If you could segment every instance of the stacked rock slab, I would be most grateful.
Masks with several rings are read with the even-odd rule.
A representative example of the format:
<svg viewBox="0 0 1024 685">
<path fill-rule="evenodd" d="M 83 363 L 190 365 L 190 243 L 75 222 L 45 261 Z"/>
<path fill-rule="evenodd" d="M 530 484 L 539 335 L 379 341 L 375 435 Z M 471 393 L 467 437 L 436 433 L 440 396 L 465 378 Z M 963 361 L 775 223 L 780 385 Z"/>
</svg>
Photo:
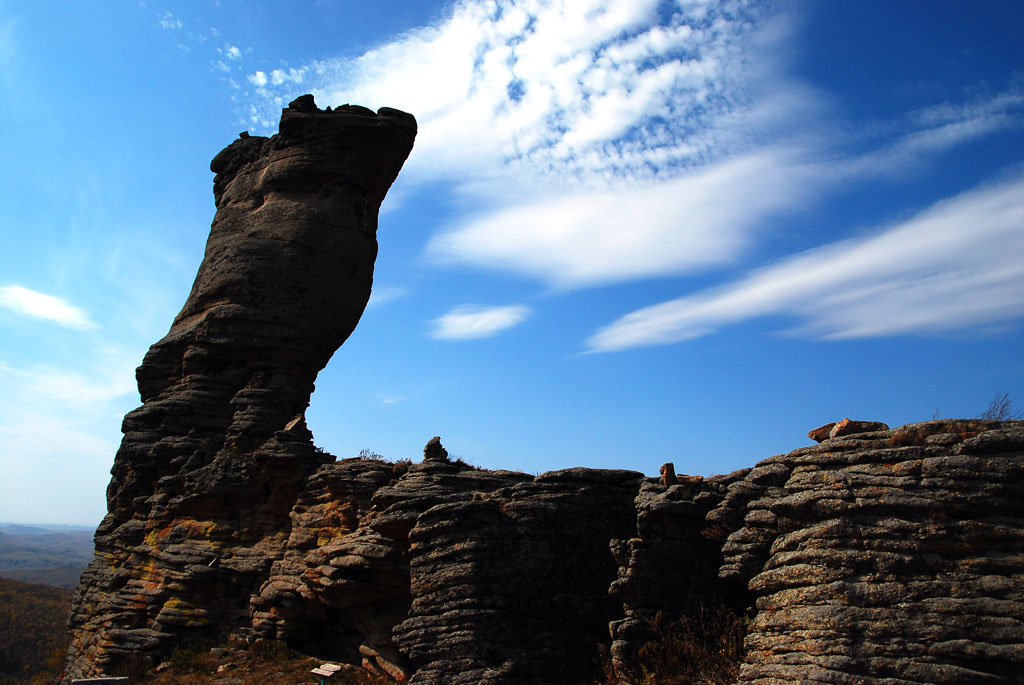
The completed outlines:
<svg viewBox="0 0 1024 685">
<path fill-rule="evenodd" d="M 608 545 L 610 536 L 630 534 L 635 528 L 633 503 L 642 475 L 633 471 L 572 469 L 533 476 L 524 473 L 478 469 L 450 459 L 437 438 L 428 443 L 422 462 L 396 464 L 353 459 L 321 468 L 309 481 L 292 514 L 294 526 L 283 558 L 273 563 L 269 576 L 252 599 L 254 636 L 282 639 L 308 652 L 361 663 L 370 671 L 416 684 L 501 683 L 572 683 L 593 680 L 599 664 L 598 645 L 607 641 L 607 623 L 620 615 L 621 605 L 606 592 L 617 570 Z"/>
<path fill-rule="evenodd" d="M 746 583 L 757 596 L 756 611 L 746 642 L 748 652 L 739 679 L 743 683 L 810 682 L 847 683 L 1020 683 L 1024 671 L 1024 423 L 957 420 L 932 422 L 838 437 L 761 462 L 742 480 L 732 485 L 722 505 L 708 516 L 711 522 L 735 529 L 724 546 L 721 577 Z"/>
<path fill-rule="evenodd" d="M 643 474 L 631 471 L 583 469 L 569 469 L 542 474 L 490 492 L 476 491 L 470 498 L 434 506 L 417 517 L 409 535 L 412 604 L 407 619 L 394 628 L 395 641 L 416 668 L 410 683 L 418 685 L 534 684 L 545 685 L 594 682 L 599 673 L 599 645 L 607 642 L 609 621 L 621 617 L 621 605 L 607 594 L 618 570 L 609 548 L 610 538 L 631 534 L 636 529 L 633 502 Z"/>
<path fill-rule="evenodd" d="M 317 374 L 353 330 L 369 298 L 376 252 L 377 209 L 412 148 L 417 128 L 413 116 L 384 107 L 376 113 L 353 105 L 321 112 L 309 95 L 294 100 L 282 114 L 279 133 L 271 138 L 243 135 L 212 160 L 216 212 L 204 257 L 190 295 L 167 335 L 150 349 L 136 375 L 143 405 L 126 416 L 108 490 L 108 513 L 96 532 L 96 557 L 83 576 L 69 620 L 73 637 L 66 670 L 75 677 L 126 669 L 126 662 L 165 652 L 181 635 L 216 636 L 248 614 L 251 586 L 283 552 L 290 525 L 289 513 L 307 478 L 326 458 L 314 448 L 303 418 Z"/>
</svg>

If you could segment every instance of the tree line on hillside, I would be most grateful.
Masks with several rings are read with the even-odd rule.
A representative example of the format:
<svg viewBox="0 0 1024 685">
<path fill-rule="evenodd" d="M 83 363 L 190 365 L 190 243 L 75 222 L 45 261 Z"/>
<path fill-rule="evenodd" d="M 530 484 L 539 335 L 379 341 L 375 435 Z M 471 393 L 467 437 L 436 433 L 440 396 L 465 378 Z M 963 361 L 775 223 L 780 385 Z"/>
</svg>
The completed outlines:
<svg viewBox="0 0 1024 685">
<path fill-rule="evenodd" d="M 56 682 L 61 672 L 69 637 L 66 623 L 73 594 L 72 590 L 43 585 L 25 583 L 0 577 L 0 685 L 11 685 L 29 683 L 42 685 Z"/>
</svg>

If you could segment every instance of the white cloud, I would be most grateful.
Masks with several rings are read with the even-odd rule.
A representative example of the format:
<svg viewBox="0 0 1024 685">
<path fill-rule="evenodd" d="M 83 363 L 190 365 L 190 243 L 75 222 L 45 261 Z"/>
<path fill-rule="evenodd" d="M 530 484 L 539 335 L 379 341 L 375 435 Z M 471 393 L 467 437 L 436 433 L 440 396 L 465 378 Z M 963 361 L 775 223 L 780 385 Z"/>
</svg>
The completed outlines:
<svg viewBox="0 0 1024 685">
<path fill-rule="evenodd" d="M 256 72 L 246 77 L 250 83 L 259 88 L 265 87 L 267 85 L 268 81 L 267 75 L 262 71 L 256 71 Z"/>
<path fill-rule="evenodd" d="M 56 403 L 64 402 L 88 408 L 97 404 L 114 400 L 132 394 L 136 388 L 134 373 L 135 363 L 127 361 L 119 355 L 108 354 L 103 357 L 110 366 L 96 368 L 91 376 L 79 372 L 41 365 L 18 369 L 0 361 L 0 377 L 4 377 L 7 385 L 16 383 L 23 387 L 23 396 L 32 398 L 45 406 L 51 406 Z"/>
<path fill-rule="evenodd" d="M 491 337 L 502 331 L 519 324 L 530 314 L 530 307 L 519 305 L 485 307 L 468 305 L 455 308 L 432 322 L 434 326 L 431 336 L 436 339 L 453 340 L 473 339 Z"/>
<path fill-rule="evenodd" d="M 671 344 L 711 333 L 723 326 L 766 315 L 783 314 L 800 319 L 793 333 L 825 339 L 841 339 L 960 330 L 1000 323 L 1024 315 L 1024 176 L 1018 176 L 997 185 L 967 192 L 938 204 L 897 225 L 877 230 L 867 237 L 843 241 L 818 248 L 755 271 L 734 284 L 637 310 L 604 327 L 587 341 L 589 351 L 611 351 L 646 345 Z"/>
<path fill-rule="evenodd" d="M 180 18 L 176 18 L 171 12 L 164 12 L 156 24 L 161 28 L 167 30 L 177 30 L 183 28 L 183 23 Z"/>
<path fill-rule="evenodd" d="M 132 367 L 141 359 L 141 351 L 111 348 L 93 351 L 76 359 L 74 369 L 45 365 L 16 365 L 0 361 L 0 385 L 5 391 L 0 397 L 0 474 L 0 519 L 16 514 L 20 520 L 96 523 L 104 512 L 103 492 L 120 436 L 118 428 L 124 414 L 138 403 Z M 16 503 L 17 511 L 2 511 L 5 505 L 12 506 Z"/>
<path fill-rule="evenodd" d="M 409 289 L 398 286 L 373 286 L 370 298 L 367 304 L 367 308 L 379 306 L 391 301 L 402 298 L 409 294 Z"/>
<path fill-rule="evenodd" d="M 69 303 L 64 299 L 41 293 L 18 285 L 0 286 L 0 307 L 4 307 L 16 313 L 34 318 L 50 321 L 69 328 L 80 330 L 96 328 L 96 324 L 90 319 L 85 311 Z"/>
<path fill-rule="evenodd" d="M 826 97 L 784 75 L 792 17 L 761 2 L 679 2 L 666 14 L 666 3 L 648 0 L 458 0 L 442 22 L 406 33 L 355 58 L 331 59 L 252 73 L 248 119 L 254 128 L 276 125 L 279 109 L 301 86 L 325 106 L 350 102 L 400 108 L 415 114 L 420 124 L 416 147 L 402 172 L 404 183 L 452 181 L 459 208 L 473 208 L 454 217 L 429 240 L 425 256 L 442 265 L 467 263 L 531 277 L 559 290 L 692 272 L 738 262 L 758 240 L 770 219 L 789 214 L 866 178 L 903 177 L 925 158 L 1022 122 L 1024 94 L 1017 90 L 918 110 L 897 125 L 879 124 L 882 131 L 841 131 L 836 111 L 824 112 Z"/>
<path fill-rule="evenodd" d="M 241 58 L 242 54 L 240 49 L 236 46 L 231 45 L 225 48 L 224 53 L 227 58 L 231 60 L 237 60 Z"/>
<path fill-rule="evenodd" d="M 13 21 L 0 21 L 0 66 L 6 67 L 12 64 L 16 55 L 15 29 L 17 24 Z"/>
<path fill-rule="evenodd" d="M 445 175 L 460 178 L 480 172 L 504 173 L 505 164 L 513 165 L 515 173 L 537 176 L 537 188 L 555 182 L 569 187 L 610 178 L 652 178 L 729 150 L 724 142 L 706 134 L 724 116 L 744 106 L 748 99 L 746 76 L 748 64 L 738 43 L 753 30 L 752 20 L 761 12 L 737 3 L 718 4 L 698 12 L 688 7 L 663 23 L 658 20 L 658 0 L 578 0 L 572 3 L 462 0 L 442 24 L 412 31 L 355 59 L 324 60 L 281 72 L 277 80 L 261 71 L 250 76 L 261 110 L 273 113 L 300 82 L 316 95 L 322 105 L 356 102 L 375 107 L 386 105 L 413 112 L 421 124 L 415 152 L 404 175 Z M 643 153 L 661 150 L 659 169 L 649 164 Z"/>
<path fill-rule="evenodd" d="M 1018 86 L 985 98 L 978 98 L 958 103 L 947 102 L 910 113 L 904 130 L 893 140 L 863 155 L 842 160 L 837 163 L 835 169 L 841 175 L 900 176 L 925 158 L 1011 127 L 1020 127 L 1024 112 L 1024 94 Z"/>
<path fill-rule="evenodd" d="M 771 214 L 798 203 L 814 185 L 810 171 L 782 150 L 765 150 L 709 166 L 678 178 L 648 186 L 614 192 L 585 191 L 532 204 L 495 211 L 435 237 L 428 246 L 429 255 L 442 262 L 468 262 L 532 276 L 564 288 L 678 273 L 732 261 L 747 245 L 758 224 Z"/>
<path fill-rule="evenodd" d="M 296 83 L 301 83 L 305 78 L 307 69 L 304 67 L 299 68 L 291 68 L 287 70 L 277 69 L 272 70 L 270 77 L 270 83 L 274 86 L 279 86 L 283 84 Z"/>
</svg>

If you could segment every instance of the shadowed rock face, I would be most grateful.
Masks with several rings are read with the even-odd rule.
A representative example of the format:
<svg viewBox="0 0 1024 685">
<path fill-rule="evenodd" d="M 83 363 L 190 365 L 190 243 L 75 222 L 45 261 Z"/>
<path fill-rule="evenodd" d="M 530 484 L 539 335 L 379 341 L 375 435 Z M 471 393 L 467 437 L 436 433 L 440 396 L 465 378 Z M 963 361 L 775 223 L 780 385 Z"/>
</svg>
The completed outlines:
<svg viewBox="0 0 1024 685">
<path fill-rule="evenodd" d="M 378 208 L 413 146 L 417 124 L 412 116 L 386 107 L 376 113 L 355 105 L 321 112 L 308 94 L 294 101 L 282 113 L 279 133 L 271 138 L 243 135 L 213 158 L 216 212 L 203 261 L 190 294 L 167 335 L 150 349 L 136 375 L 143 405 L 126 416 L 108 490 L 108 513 L 97 532 L 96 558 L 83 577 L 70 619 L 74 640 L 69 655 L 69 673 L 82 676 L 116 669 L 125 656 L 156 653 L 182 630 L 205 626 L 213 633 L 244 607 L 252 580 L 272 562 L 275 553 L 252 553 L 261 543 L 271 549 L 289 523 L 288 514 L 304 481 L 325 459 L 313 446 L 303 418 L 317 374 L 354 329 L 370 296 L 375 258 Z"/>
<path fill-rule="evenodd" d="M 246 457 L 280 430 L 303 435 L 300 418 L 307 406 L 316 375 L 355 328 L 369 297 L 377 249 L 376 234 L 378 208 L 411 148 L 417 125 L 411 116 L 384 108 L 379 115 L 354 106 L 329 112 L 318 111 L 311 96 L 303 96 L 283 111 L 279 134 L 271 138 L 243 136 L 213 158 L 216 212 L 204 257 L 190 295 L 167 335 L 152 347 L 136 373 L 143 406 L 125 417 L 125 440 L 116 460 L 108 496 L 115 520 L 129 517 L 136 509 L 132 499 L 164 477 L 160 489 L 165 494 L 194 496 L 215 487 L 225 476 L 245 469 Z"/>
</svg>

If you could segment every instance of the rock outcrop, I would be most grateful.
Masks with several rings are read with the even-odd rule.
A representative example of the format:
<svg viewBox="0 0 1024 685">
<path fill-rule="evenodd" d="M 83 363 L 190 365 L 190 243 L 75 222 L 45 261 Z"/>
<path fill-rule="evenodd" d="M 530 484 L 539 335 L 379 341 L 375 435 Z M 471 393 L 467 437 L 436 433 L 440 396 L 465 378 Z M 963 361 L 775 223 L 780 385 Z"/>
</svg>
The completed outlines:
<svg viewBox="0 0 1024 685">
<path fill-rule="evenodd" d="M 376 252 L 377 209 L 411 149 L 416 132 L 414 117 L 396 110 L 345 106 L 332 111 L 319 111 L 311 96 L 302 96 L 283 111 L 278 135 L 268 138 L 243 134 L 211 162 L 217 211 L 193 290 L 167 335 L 150 349 L 136 373 L 143 406 L 127 414 L 108 489 L 108 513 L 96 532 L 96 557 L 83 576 L 70 619 L 73 638 L 68 660 L 68 673 L 85 676 L 108 671 L 127 660 L 164 651 L 184 634 L 215 636 L 247 614 L 250 590 L 282 553 L 290 524 L 289 514 L 309 475 L 330 458 L 315 450 L 303 418 L 317 373 L 352 332 L 369 298 Z"/>
<path fill-rule="evenodd" d="M 283 558 L 274 562 L 268 578 L 251 599 L 253 635 L 284 640 L 309 652 L 360 661 L 369 670 L 414 683 L 578 683 L 597 674 L 599 644 L 606 639 L 608 623 L 622 608 L 606 594 L 617 568 L 608 546 L 610 536 L 628 534 L 634 527 L 634 498 L 643 474 L 630 471 L 574 469 L 533 476 L 516 472 L 483 470 L 448 460 L 437 437 L 428 444 L 422 463 L 393 465 L 373 460 L 349 459 L 319 469 L 293 509 L 293 527 Z"/>
<path fill-rule="evenodd" d="M 720 577 L 747 585 L 756 596 L 756 612 L 745 643 L 748 651 L 739 681 L 766 685 L 774 682 L 999 683 L 1022 682 L 1024 658 L 1024 422 L 953 420 L 913 424 L 899 428 L 844 435 L 763 461 L 730 488 L 723 503 L 709 515 L 709 521 L 735 530 L 724 543 Z"/>
<path fill-rule="evenodd" d="M 317 373 L 354 329 L 370 294 L 378 207 L 412 147 L 417 125 L 406 113 L 349 106 L 323 112 L 305 95 L 283 111 L 279 134 L 269 138 L 242 136 L 212 160 L 217 215 L 193 290 L 166 337 L 153 346 L 136 373 L 143 405 L 126 416 L 108 494 L 109 512 L 96 533 L 96 557 L 82 577 L 70 617 L 69 676 L 115 675 L 154 664 L 183 641 L 279 640 L 321 658 L 354 663 L 381 675 L 419 685 L 591 683 L 599 676 L 602 644 L 623 683 L 642 681 L 640 657 L 659 616 L 679 617 L 723 604 L 751 617 L 739 682 L 1014 683 L 1024 669 L 1024 422 L 934 421 L 890 430 L 884 423 L 844 419 L 808 433 L 818 444 L 764 460 L 752 468 L 709 478 L 679 475 L 666 463 L 658 480 L 633 471 L 576 468 L 535 475 L 480 469 L 450 458 L 438 437 L 428 441 L 421 462 L 336 458 L 315 448 L 303 417 Z"/>
<path fill-rule="evenodd" d="M 644 682 L 637 668 L 641 647 L 657 637 L 651 620 L 660 614 L 673 617 L 699 612 L 704 607 L 726 605 L 741 611 L 753 601 L 742 584 L 718 579 L 718 570 L 722 563 L 720 532 L 709 528 L 706 518 L 726 497 L 730 484 L 741 480 L 748 470 L 708 479 L 691 479 L 665 486 L 665 473 L 675 473 L 671 463 L 662 467 L 662 482 L 647 480 L 642 483 L 635 501 L 636 530 L 629 538 L 612 540 L 611 547 L 619 567 L 616 579 L 609 588 L 610 594 L 622 603 L 624 616 L 609 625 L 612 642 L 610 652 L 615 672 L 626 682 Z"/>
</svg>

